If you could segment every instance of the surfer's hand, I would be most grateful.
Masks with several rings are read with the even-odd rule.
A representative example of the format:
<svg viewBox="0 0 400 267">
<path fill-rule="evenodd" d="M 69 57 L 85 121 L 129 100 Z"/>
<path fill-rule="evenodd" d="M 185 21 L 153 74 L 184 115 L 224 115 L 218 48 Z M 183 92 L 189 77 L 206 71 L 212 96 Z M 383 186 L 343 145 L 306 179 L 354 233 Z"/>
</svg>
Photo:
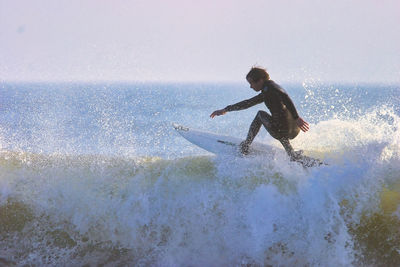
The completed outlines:
<svg viewBox="0 0 400 267">
<path fill-rule="evenodd" d="M 296 120 L 297 127 L 298 126 L 303 132 L 307 132 L 309 129 L 309 124 L 300 117 Z"/>
<path fill-rule="evenodd" d="M 227 112 L 226 111 L 225 109 L 220 109 L 222 110 L 217 110 L 213 112 L 210 116 L 211 118 L 215 118 L 213 117 L 223 115 Z"/>
</svg>

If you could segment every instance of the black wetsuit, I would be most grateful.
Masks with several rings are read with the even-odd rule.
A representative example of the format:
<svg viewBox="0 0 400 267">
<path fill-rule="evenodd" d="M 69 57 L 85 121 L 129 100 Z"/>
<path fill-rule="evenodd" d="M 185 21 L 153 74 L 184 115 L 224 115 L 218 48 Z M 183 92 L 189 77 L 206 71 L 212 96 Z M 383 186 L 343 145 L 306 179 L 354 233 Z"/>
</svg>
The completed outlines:
<svg viewBox="0 0 400 267">
<path fill-rule="evenodd" d="M 295 138 L 298 134 L 300 130 L 296 123 L 299 116 L 293 103 L 286 91 L 272 80 L 265 81 L 264 87 L 261 91 L 261 93 L 254 97 L 237 103 L 236 104 L 225 107 L 225 111 L 234 111 L 246 109 L 260 103 L 264 102 L 270 111 L 271 115 L 264 111 L 260 110 L 251 124 L 247 138 L 244 143 L 248 146 L 252 143 L 262 124 L 272 136 L 280 141 L 289 155 L 289 156 L 293 156 L 293 149 L 288 140 Z"/>
</svg>

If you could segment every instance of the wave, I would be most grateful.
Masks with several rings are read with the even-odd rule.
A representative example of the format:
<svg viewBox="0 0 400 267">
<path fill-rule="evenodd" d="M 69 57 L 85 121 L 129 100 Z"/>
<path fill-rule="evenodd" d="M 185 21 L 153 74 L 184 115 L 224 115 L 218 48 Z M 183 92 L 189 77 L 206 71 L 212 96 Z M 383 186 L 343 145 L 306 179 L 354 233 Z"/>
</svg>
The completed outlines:
<svg viewBox="0 0 400 267">
<path fill-rule="evenodd" d="M 400 262 L 400 131 L 400 116 L 390 108 L 383 106 L 355 118 L 338 117 L 313 124 L 310 131 L 293 140 L 293 146 L 311 156 L 323 159 L 328 165 L 306 169 L 294 162 L 289 162 L 284 152 L 266 157 L 243 157 L 215 156 L 187 148 L 187 143 L 172 142 L 168 133 L 162 136 L 175 152 L 164 157 L 134 156 L 124 152 L 119 155 L 66 153 L 33 153 L 16 144 L 1 139 L 5 131 L 0 130 L 0 265 L 37 265 L 41 266 L 72 265 L 94 265 L 219 266 L 223 265 L 236 266 L 352 266 L 397 266 Z M 263 142 L 279 145 L 276 141 L 264 138 Z M 56 147 L 55 151 L 63 151 L 62 147 Z M 169 133 L 165 128 L 159 131 Z"/>
<path fill-rule="evenodd" d="M 1 151 L 0 156 L 0 248 L 0 262 L 9 264 L 60 265 L 143 265 L 180 266 L 185 265 L 202 266 L 241 265 L 258 266 L 262 265 L 301 266 L 316 265 L 331 266 L 366 265 L 394 265 L 400 262 L 398 246 L 400 242 L 400 174 L 399 139 L 383 140 L 371 134 L 363 143 L 330 151 L 319 150 L 317 146 L 310 146 L 311 153 L 324 156 L 329 165 L 316 168 L 306 169 L 278 155 L 273 158 L 246 158 L 224 157 L 206 155 L 169 159 L 154 157 L 126 157 L 95 155 L 39 154 L 24 152 Z M 300 143 L 307 143 L 307 139 L 300 139 Z M 378 127 L 384 136 L 386 130 Z"/>
</svg>

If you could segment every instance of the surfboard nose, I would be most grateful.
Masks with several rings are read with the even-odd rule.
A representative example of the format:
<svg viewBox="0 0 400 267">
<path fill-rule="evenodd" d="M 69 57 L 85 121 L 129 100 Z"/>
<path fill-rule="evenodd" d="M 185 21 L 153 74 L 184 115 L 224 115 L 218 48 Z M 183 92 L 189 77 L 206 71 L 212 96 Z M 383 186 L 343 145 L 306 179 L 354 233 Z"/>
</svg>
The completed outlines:
<svg viewBox="0 0 400 267">
<path fill-rule="evenodd" d="M 175 123 L 172 123 L 172 126 L 176 129 L 174 130 L 183 131 L 189 131 L 189 128 L 183 126 Z"/>
</svg>

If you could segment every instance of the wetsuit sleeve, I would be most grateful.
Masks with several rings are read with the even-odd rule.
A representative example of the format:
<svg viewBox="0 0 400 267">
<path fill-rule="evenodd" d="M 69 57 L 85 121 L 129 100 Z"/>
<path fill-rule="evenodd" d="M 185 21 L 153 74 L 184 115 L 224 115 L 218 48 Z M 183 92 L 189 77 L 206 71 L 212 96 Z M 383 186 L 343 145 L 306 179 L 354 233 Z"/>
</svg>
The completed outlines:
<svg viewBox="0 0 400 267">
<path fill-rule="evenodd" d="M 292 115 L 295 120 L 296 120 L 300 117 L 299 116 L 293 102 L 290 97 L 289 97 L 287 93 L 281 92 L 281 99 L 283 103 L 287 108 Z"/>
<path fill-rule="evenodd" d="M 261 92 L 260 94 L 254 97 L 237 103 L 232 105 L 228 105 L 225 109 L 227 111 L 236 111 L 246 109 L 255 105 L 263 102 L 263 96 Z"/>
</svg>

